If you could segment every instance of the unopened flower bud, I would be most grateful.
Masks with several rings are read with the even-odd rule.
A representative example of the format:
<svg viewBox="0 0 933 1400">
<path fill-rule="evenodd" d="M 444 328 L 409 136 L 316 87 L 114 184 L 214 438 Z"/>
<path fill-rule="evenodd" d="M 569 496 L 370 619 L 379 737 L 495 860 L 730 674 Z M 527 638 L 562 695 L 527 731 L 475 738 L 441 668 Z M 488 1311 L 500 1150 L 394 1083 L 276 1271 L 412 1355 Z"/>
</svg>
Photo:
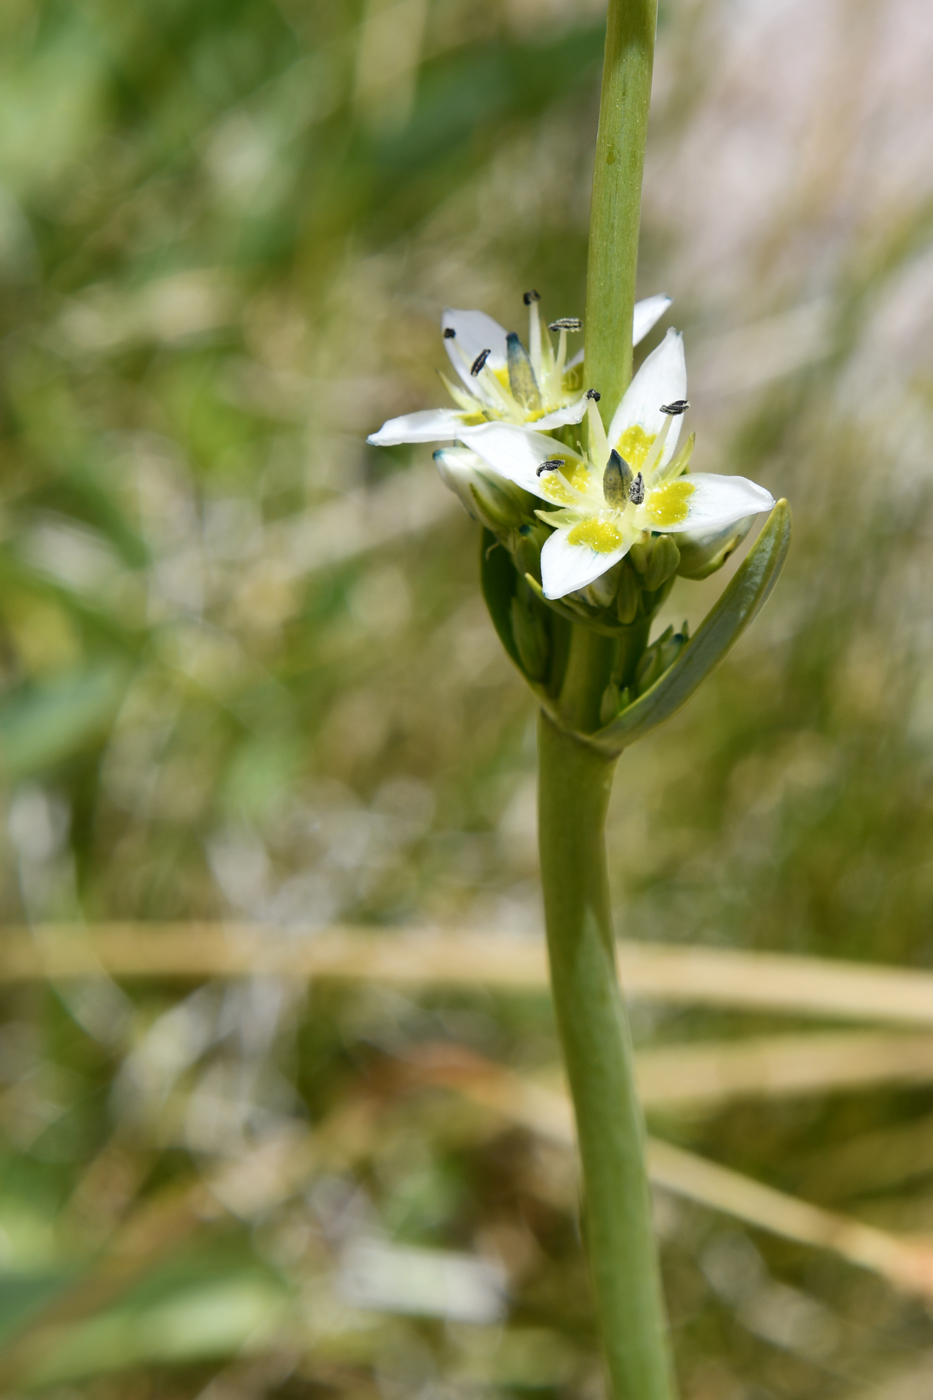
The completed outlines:
<svg viewBox="0 0 933 1400">
<path fill-rule="evenodd" d="M 637 614 L 641 588 L 641 583 L 626 559 L 621 566 L 616 597 L 616 611 L 620 623 L 627 626 L 633 623 Z"/>
<path fill-rule="evenodd" d="M 621 690 L 617 681 L 612 679 L 603 692 L 600 708 L 600 725 L 608 724 L 623 710 L 630 704 L 633 697 L 629 686 Z"/>
<path fill-rule="evenodd" d="M 616 565 L 612 569 L 601 575 L 583 590 L 585 598 L 597 608 L 608 608 L 612 606 L 615 600 L 619 575 L 621 570 L 621 565 Z"/>
<path fill-rule="evenodd" d="M 534 521 L 521 525 L 511 538 L 510 547 L 516 567 L 520 575 L 529 574 L 539 582 L 541 574 L 540 561 L 541 550 L 551 532 L 541 521 Z"/>
<path fill-rule="evenodd" d="M 524 580 L 511 600 L 510 613 L 513 635 L 523 670 L 532 681 L 540 681 L 545 678 L 550 652 L 549 641 L 540 606 Z"/>
<path fill-rule="evenodd" d="M 673 663 L 689 639 L 688 627 L 685 621 L 682 632 L 675 634 L 671 625 L 646 651 L 638 664 L 635 681 L 635 692 L 637 696 L 644 694 L 667 670 Z"/>
<path fill-rule="evenodd" d="M 650 592 L 656 590 L 674 574 L 680 561 L 680 553 L 677 545 L 669 535 L 663 535 L 653 541 L 650 558 L 644 577 L 643 587 Z"/>
<path fill-rule="evenodd" d="M 452 447 L 435 450 L 434 459 L 443 482 L 458 496 L 470 516 L 497 534 L 516 530 L 533 517 L 534 501 L 526 492 L 503 478 L 490 472 L 477 454 L 464 447 Z"/>
<path fill-rule="evenodd" d="M 683 532 L 678 535 L 680 558 L 677 572 L 680 576 L 694 580 L 699 580 L 707 577 L 721 568 L 726 561 L 746 536 L 755 518 L 751 515 L 716 531 L 701 533 Z"/>
<path fill-rule="evenodd" d="M 636 541 L 629 550 L 628 558 L 636 572 L 642 576 L 647 572 L 650 554 L 650 541 L 648 544 Z"/>
<path fill-rule="evenodd" d="M 599 716 L 600 724 L 605 725 L 611 722 L 619 712 L 620 706 L 620 689 L 616 680 L 611 680 L 604 690 L 601 700 Z"/>
</svg>

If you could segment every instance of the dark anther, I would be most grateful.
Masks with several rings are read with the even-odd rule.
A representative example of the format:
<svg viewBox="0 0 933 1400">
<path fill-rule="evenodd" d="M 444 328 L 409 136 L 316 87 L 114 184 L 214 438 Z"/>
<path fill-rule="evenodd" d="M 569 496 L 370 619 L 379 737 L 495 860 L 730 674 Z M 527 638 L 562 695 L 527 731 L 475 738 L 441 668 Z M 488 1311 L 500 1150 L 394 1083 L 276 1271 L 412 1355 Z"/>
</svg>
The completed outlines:
<svg viewBox="0 0 933 1400">
<path fill-rule="evenodd" d="M 472 364 L 470 372 L 473 377 L 477 377 L 484 367 L 491 352 L 490 347 L 481 351 Z"/>
<path fill-rule="evenodd" d="M 633 504 L 638 505 L 643 503 L 645 496 L 645 489 L 643 475 L 640 471 L 636 476 L 629 489 L 629 499 Z"/>
<path fill-rule="evenodd" d="M 536 290 L 532 289 L 523 293 L 523 301 L 525 306 L 530 306 L 532 302 L 536 302 L 540 300 L 540 293 Z"/>
<path fill-rule="evenodd" d="M 559 458 L 548 458 L 536 468 L 536 474 L 539 478 L 543 473 L 558 470 L 565 465 L 565 459 Z"/>
<path fill-rule="evenodd" d="M 595 402 L 599 402 L 601 398 L 601 393 L 592 388 L 588 390 L 587 389 L 585 397 L 594 401 Z"/>
<path fill-rule="evenodd" d="M 446 339 L 450 339 L 455 338 L 456 332 L 452 326 L 444 327 L 443 336 Z"/>
<path fill-rule="evenodd" d="M 551 332 L 568 331 L 578 331 L 582 329 L 582 319 L 571 317 L 565 317 L 557 320 L 549 324 L 548 328 Z"/>
<path fill-rule="evenodd" d="M 689 401 L 683 399 L 676 400 L 669 404 L 661 406 L 660 411 L 671 416 L 678 416 L 683 414 L 690 406 Z"/>
</svg>

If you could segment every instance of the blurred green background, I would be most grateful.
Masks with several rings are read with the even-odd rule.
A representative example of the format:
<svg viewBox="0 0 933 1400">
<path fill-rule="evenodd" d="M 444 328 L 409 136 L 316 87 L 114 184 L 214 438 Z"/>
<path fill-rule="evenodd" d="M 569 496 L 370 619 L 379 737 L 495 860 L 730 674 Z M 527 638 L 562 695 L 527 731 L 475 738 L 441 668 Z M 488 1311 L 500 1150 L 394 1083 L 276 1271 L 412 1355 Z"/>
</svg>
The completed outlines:
<svg viewBox="0 0 933 1400">
<path fill-rule="evenodd" d="M 435 478 L 428 448 L 367 448 L 364 437 L 390 415 L 442 402 L 440 309 L 477 306 L 521 330 L 525 287 L 538 287 L 550 316 L 581 314 L 604 11 L 595 0 L 6 0 L 0 11 L 0 433 L 0 752 L 4 923 L 251 919 L 312 935 L 337 921 L 392 927 L 454 922 L 511 936 L 537 931 L 533 705 L 501 653 L 478 596 L 475 528 Z M 933 959 L 933 659 L 931 542 L 933 14 L 922 0 L 685 0 L 662 8 L 645 192 L 640 291 L 675 298 L 667 320 L 685 331 L 699 469 L 744 473 L 793 502 L 796 535 L 788 570 L 762 618 L 687 711 L 621 761 L 609 840 L 620 930 L 627 935 L 929 965 Z M 269 977 L 192 985 L 94 981 L 3 988 L 0 1036 L 0 1368 L 5 1392 L 103 1400 L 343 1395 L 387 1400 L 600 1395 L 567 1160 L 517 1130 L 505 1133 L 438 1094 L 407 1097 L 364 1132 L 353 1109 L 380 1097 L 380 1065 L 412 1043 L 449 1039 L 521 1069 L 553 1064 L 557 1053 L 545 997 L 340 990 Z M 869 1276 L 667 1200 L 662 1214 L 666 1274 L 685 1400 L 847 1396 L 933 1354 L 930 1316 Z M 851 1138 L 924 1121 L 931 1095 L 921 1087 L 669 1118 L 667 1134 L 784 1188 L 818 1196 L 820 1155 Z M 498 1258 L 508 1274 L 509 1314 L 468 1321 L 353 1309 L 336 1299 L 331 1268 L 344 1243 L 369 1228 L 395 1243 Z M 281 1132 L 332 1124 L 306 1178 L 280 1202 L 172 1231 L 175 1194 Z M 825 1188 L 826 1201 L 897 1230 L 933 1229 L 933 1164 L 880 1190 Z M 642 1043 L 768 1029 L 764 1019 L 634 1008 Z M 153 1260 L 95 1298 L 107 1240 L 152 1204 Z M 73 1322 L 48 1315 L 40 1361 L 4 1372 L 22 1329 L 63 1296 L 84 1298 Z M 723 584 L 677 584 L 661 623 L 699 620 Z M 736 1318 L 736 1300 L 755 1285 L 765 1321 Z"/>
</svg>

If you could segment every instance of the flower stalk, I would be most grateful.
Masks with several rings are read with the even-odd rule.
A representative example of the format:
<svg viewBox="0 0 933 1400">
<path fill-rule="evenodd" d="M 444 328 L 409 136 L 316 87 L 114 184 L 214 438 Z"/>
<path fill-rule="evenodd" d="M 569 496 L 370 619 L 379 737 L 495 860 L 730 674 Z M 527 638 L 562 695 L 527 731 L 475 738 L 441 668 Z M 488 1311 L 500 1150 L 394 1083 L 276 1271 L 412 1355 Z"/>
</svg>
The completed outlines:
<svg viewBox="0 0 933 1400">
<path fill-rule="evenodd" d="M 790 542 L 790 512 L 764 488 L 742 477 L 690 471 L 694 434 L 677 448 L 688 401 L 683 337 L 671 327 L 632 378 L 632 350 L 670 308 L 663 294 L 634 301 L 642 179 L 656 26 L 656 0 L 610 0 L 591 216 L 584 353 L 567 359 L 567 335 L 581 329 L 575 316 L 542 322 L 537 290 L 524 292 L 529 344 L 480 310 L 446 310 L 442 321 L 443 343 L 456 380 L 444 379 L 455 407 L 419 410 L 390 420 L 369 437 L 373 444 L 444 442 L 433 454 L 442 478 L 483 528 L 480 567 L 484 599 L 501 642 L 540 705 L 539 740 L 539 846 L 554 1005 L 574 1107 L 582 1171 L 584 1233 L 611 1400 L 676 1400 L 643 1148 L 644 1140 L 624 998 L 617 976 L 605 843 L 605 822 L 616 761 L 625 747 L 652 732 L 685 703 L 755 617 L 777 582 Z M 694 635 L 669 627 L 652 641 L 651 628 L 677 577 L 701 579 L 721 568 L 763 510 L 771 512 L 750 552 Z"/>
<path fill-rule="evenodd" d="M 588 380 L 600 390 L 603 419 L 606 426 L 632 375 L 631 331 L 634 307 L 643 173 L 657 21 L 657 0 L 609 0 L 589 235 L 585 328 L 585 360 Z"/>
<path fill-rule="evenodd" d="M 553 999 L 575 1114 L 583 1182 L 585 1241 L 604 1356 L 613 1400 L 673 1400 L 676 1393 L 644 1155 L 644 1126 L 635 1084 L 631 1036 L 617 972 L 605 843 L 605 824 L 615 764 L 542 716 L 539 721 L 539 843 Z M 609 0 L 591 215 L 587 282 L 585 360 L 588 381 L 600 388 L 602 421 L 607 426 L 631 379 L 633 318 L 642 182 L 656 30 L 656 0 Z M 615 652 L 611 641 L 576 622 L 558 707 L 568 728 L 587 735 L 599 728 L 601 700 L 614 672 Z"/>
<path fill-rule="evenodd" d="M 542 713 L 538 728 L 539 796 L 539 837 L 553 999 L 574 1108 L 584 1187 L 583 1226 L 596 1312 L 612 1396 L 619 1400 L 670 1400 L 675 1395 L 644 1156 L 644 1128 L 633 1075 L 633 1055 L 624 1002 L 617 978 L 604 834 L 615 763 L 558 728 Z M 580 658 L 579 695 L 592 694 L 600 662 L 597 647 Z"/>
</svg>

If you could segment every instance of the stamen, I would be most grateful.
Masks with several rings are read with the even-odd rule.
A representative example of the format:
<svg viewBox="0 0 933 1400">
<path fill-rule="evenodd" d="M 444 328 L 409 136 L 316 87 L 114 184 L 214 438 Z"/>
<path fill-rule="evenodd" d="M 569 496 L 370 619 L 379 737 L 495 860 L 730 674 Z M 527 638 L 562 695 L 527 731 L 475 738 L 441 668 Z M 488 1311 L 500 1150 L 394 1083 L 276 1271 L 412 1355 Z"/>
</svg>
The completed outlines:
<svg viewBox="0 0 933 1400">
<path fill-rule="evenodd" d="M 645 488 L 643 474 L 639 472 L 632 483 L 629 489 L 628 495 L 631 502 L 636 505 L 641 505 L 645 497 Z"/>
<path fill-rule="evenodd" d="M 444 327 L 443 336 L 444 339 L 452 339 L 456 337 L 456 331 L 452 326 Z"/>
<path fill-rule="evenodd" d="M 529 308 L 529 354 L 536 381 L 541 388 L 542 407 L 544 403 L 547 376 L 547 367 L 544 360 L 543 352 L 541 320 L 538 305 L 539 295 L 535 293 L 526 293 L 524 299 Z M 547 348 L 550 352 L 550 343 Z"/>
<path fill-rule="evenodd" d="M 466 355 L 459 339 L 453 339 L 453 356 L 462 367 L 464 374 L 471 376 L 476 380 L 476 387 L 473 391 L 483 411 L 489 408 L 498 417 L 504 417 L 507 421 L 519 423 L 525 421 L 520 412 L 493 372 L 485 366 L 486 359 L 492 352 L 485 349 L 472 365 Z"/>
<path fill-rule="evenodd" d="M 643 471 L 646 476 L 651 473 L 660 459 L 676 415 L 668 414 L 660 431 L 653 442 L 643 465 Z M 662 406 L 661 411 L 665 411 Z"/>
<path fill-rule="evenodd" d="M 592 463 L 606 462 L 610 454 L 610 448 L 606 435 L 604 426 L 594 398 L 590 398 L 587 407 L 588 441 L 588 455 Z"/>
<path fill-rule="evenodd" d="M 555 362 L 555 374 L 556 393 L 559 395 L 563 388 L 563 378 L 566 361 L 566 351 L 567 347 L 566 338 L 566 331 L 562 330 L 559 335 L 558 349 Z"/>
<path fill-rule="evenodd" d="M 668 415 L 675 416 L 683 415 L 690 406 L 689 401 L 683 399 L 676 400 L 669 404 L 660 406 L 660 411 Z"/>
<path fill-rule="evenodd" d="M 536 290 L 532 289 L 523 293 L 523 302 L 526 307 L 540 300 L 540 293 Z"/>
<path fill-rule="evenodd" d="M 586 399 L 591 400 L 598 403 L 602 396 L 600 392 L 592 388 L 587 390 L 585 395 Z"/>
<path fill-rule="evenodd" d="M 612 450 L 603 477 L 603 494 L 607 505 L 615 509 L 624 510 L 628 502 L 629 494 L 633 481 L 631 468 L 616 450 Z"/>
<path fill-rule="evenodd" d="M 551 332 L 568 331 L 574 332 L 581 330 L 583 324 L 581 318 L 565 317 L 557 320 L 549 324 L 548 328 Z"/>
<path fill-rule="evenodd" d="M 544 473 L 561 469 L 565 464 L 565 459 L 559 458 L 549 458 L 542 462 L 536 469 L 536 476 L 540 477 Z"/>
</svg>

